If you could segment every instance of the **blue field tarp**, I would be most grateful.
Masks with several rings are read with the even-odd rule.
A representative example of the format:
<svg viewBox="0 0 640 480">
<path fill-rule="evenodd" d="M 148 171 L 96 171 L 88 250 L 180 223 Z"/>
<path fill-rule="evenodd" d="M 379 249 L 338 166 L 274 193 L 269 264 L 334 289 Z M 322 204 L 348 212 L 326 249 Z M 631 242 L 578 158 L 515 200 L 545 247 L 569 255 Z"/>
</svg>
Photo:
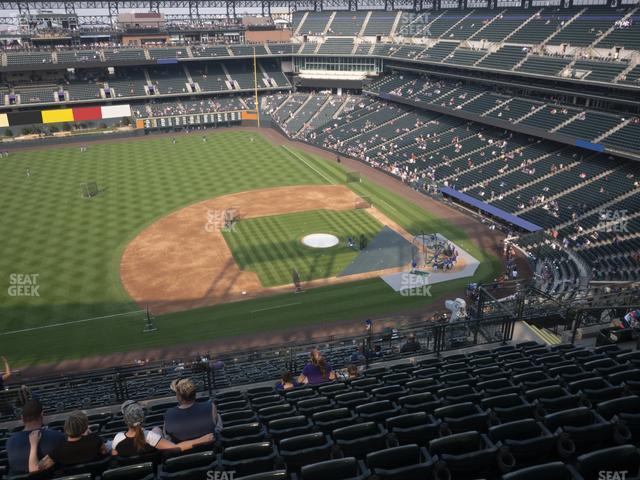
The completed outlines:
<svg viewBox="0 0 640 480">
<path fill-rule="evenodd" d="M 441 192 L 459 200 L 466 204 L 478 209 L 497 218 L 499 218 L 527 231 L 534 232 L 542 230 L 542 228 L 534 224 L 487 203 L 478 200 L 471 196 L 456 190 L 450 187 L 442 187 Z"/>
</svg>

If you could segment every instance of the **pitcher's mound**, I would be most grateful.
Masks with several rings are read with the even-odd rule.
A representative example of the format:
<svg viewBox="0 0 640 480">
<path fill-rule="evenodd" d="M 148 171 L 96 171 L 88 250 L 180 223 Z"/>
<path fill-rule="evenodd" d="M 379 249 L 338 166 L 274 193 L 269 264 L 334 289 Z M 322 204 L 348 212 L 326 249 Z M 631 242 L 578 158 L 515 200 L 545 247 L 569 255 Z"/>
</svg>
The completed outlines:
<svg viewBox="0 0 640 480">
<path fill-rule="evenodd" d="M 324 233 L 317 233 L 308 235 L 302 238 L 302 243 L 307 246 L 313 248 L 318 248 L 322 249 L 327 248 L 331 248 L 339 243 L 339 239 L 335 235 Z"/>
</svg>

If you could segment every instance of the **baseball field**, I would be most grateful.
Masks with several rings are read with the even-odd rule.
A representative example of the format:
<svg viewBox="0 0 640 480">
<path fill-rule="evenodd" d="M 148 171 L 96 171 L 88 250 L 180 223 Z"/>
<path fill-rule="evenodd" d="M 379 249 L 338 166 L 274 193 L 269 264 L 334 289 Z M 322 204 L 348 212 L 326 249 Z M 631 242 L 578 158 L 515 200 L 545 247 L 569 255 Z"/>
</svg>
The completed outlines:
<svg viewBox="0 0 640 480">
<path fill-rule="evenodd" d="M 242 299 L 215 297 L 215 284 L 203 285 L 197 299 L 179 297 L 206 275 L 209 257 L 225 249 L 233 254 L 225 260 L 241 273 L 256 276 L 252 284 L 265 287 L 289 284 L 292 265 L 300 268 L 304 281 L 336 275 L 355 255 L 341 247 L 331 253 L 310 251 L 297 244 L 300 236 L 318 231 L 333 232 L 342 239 L 354 230 L 372 235 L 382 227 L 380 218 L 389 219 L 410 233 L 438 232 L 457 243 L 482 262 L 473 280 L 488 280 L 500 270 L 499 260 L 476 246 L 461 229 L 368 180 L 345 185 L 345 169 L 304 151 L 274 144 L 259 133 L 235 130 L 210 132 L 177 137 L 175 144 L 168 136 L 90 144 L 84 153 L 76 146 L 22 150 L 0 159 L 1 250 L 0 263 L 0 352 L 10 358 L 15 367 L 204 341 L 295 328 L 418 309 L 445 293 L 463 287 L 470 279 L 435 285 L 430 296 L 400 296 L 378 278 L 318 286 L 299 296 L 288 289 Z M 164 220 L 184 221 L 188 209 L 222 197 L 245 202 L 253 195 L 287 188 L 287 194 L 278 193 L 280 209 L 242 217 L 243 206 L 234 232 L 223 234 L 224 244 L 198 245 L 199 251 L 192 250 L 188 226 L 154 231 Z M 364 211 L 328 206 L 298 208 L 296 189 L 312 190 L 317 187 L 348 189 L 351 195 L 371 198 L 379 214 L 377 218 Z M 193 308 L 160 308 L 153 319 L 158 331 L 143 334 L 145 305 L 166 301 L 166 291 L 181 292 L 174 298 Z M 100 193 L 93 198 L 82 198 L 82 184 L 96 181 Z M 148 286 L 164 281 L 156 290 L 137 292 L 136 278 Z M 184 236 L 169 246 L 165 241 L 175 229 Z M 155 246 L 149 255 L 135 246 Z M 200 302 L 210 292 L 214 301 Z M 145 294 L 162 297 L 146 301 Z M 195 217 L 204 228 L 205 217 Z"/>
</svg>

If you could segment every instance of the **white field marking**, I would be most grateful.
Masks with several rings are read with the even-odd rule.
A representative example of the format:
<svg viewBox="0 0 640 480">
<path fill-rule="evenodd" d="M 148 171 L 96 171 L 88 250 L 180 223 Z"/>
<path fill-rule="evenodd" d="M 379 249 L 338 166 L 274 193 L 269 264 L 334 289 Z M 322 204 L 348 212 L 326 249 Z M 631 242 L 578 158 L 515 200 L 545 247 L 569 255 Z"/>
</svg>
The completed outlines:
<svg viewBox="0 0 640 480">
<path fill-rule="evenodd" d="M 75 324 L 85 323 L 101 319 L 109 318 L 126 315 L 137 313 L 146 313 L 142 310 L 137 311 L 125 312 L 116 314 L 101 316 L 78 320 L 34 327 L 27 328 L 23 329 L 0 333 L 0 336 L 5 336 L 22 333 L 65 326 Z"/>
<path fill-rule="evenodd" d="M 320 171 L 310 164 L 296 152 L 291 150 L 285 146 L 283 144 L 282 147 L 283 148 L 290 154 L 294 156 L 300 160 L 304 163 L 315 172 L 329 182 L 329 184 L 334 184 L 334 182 L 324 174 Z"/>
<path fill-rule="evenodd" d="M 279 305 L 253 310 L 250 311 L 250 313 L 254 313 L 264 311 L 270 310 L 287 307 L 290 306 L 299 305 L 303 303 L 301 302 L 294 302 L 296 303 L 292 303 Z"/>
</svg>

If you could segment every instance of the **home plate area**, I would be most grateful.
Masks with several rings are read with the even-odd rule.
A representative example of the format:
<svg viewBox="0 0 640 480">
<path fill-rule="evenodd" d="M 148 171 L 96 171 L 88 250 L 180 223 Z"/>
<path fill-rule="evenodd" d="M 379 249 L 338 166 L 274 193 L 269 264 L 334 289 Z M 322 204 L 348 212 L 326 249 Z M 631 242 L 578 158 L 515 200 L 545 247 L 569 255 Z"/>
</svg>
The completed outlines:
<svg viewBox="0 0 640 480">
<path fill-rule="evenodd" d="M 407 271 L 382 275 L 381 278 L 394 290 L 401 293 L 406 290 L 421 288 L 426 286 L 458 279 L 472 277 L 478 267 L 480 262 L 465 250 L 458 245 L 451 242 L 445 237 L 439 234 L 434 234 L 439 244 L 448 244 L 457 252 L 455 264 L 451 269 L 434 268 L 433 264 L 439 262 L 435 262 L 431 258 L 428 264 L 418 265 L 414 268 L 411 258 L 408 267 Z M 415 238 L 414 244 L 419 244 L 422 240 L 421 235 Z M 429 238 L 434 238 L 430 234 Z"/>
</svg>

